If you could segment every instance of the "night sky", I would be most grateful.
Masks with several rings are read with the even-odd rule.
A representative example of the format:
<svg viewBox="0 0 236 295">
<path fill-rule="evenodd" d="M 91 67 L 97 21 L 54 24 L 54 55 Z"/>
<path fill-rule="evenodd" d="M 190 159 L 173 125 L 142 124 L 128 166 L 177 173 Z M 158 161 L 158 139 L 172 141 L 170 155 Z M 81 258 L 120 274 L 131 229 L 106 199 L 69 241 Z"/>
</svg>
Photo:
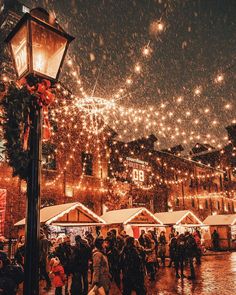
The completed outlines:
<svg viewBox="0 0 236 295">
<path fill-rule="evenodd" d="M 125 88 L 125 97 L 119 100 L 118 104 L 126 109 L 132 107 L 137 110 L 146 110 L 142 117 L 150 116 L 150 120 L 155 120 L 153 113 L 159 110 L 165 119 L 157 119 L 157 127 L 151 127 L 145 131 L 145 121 L 138 125 L 132 116 L 128 120 L 128 132 L 125 137 L 133 136 L 133 130 L 138 126 L 139 130 L 136 137 L 154 132 L 160 140 L 161 146 L 169 146 L 187 141 L 186 145 L 189 145 L 189 137 L 192 130 L 195 136 L 202 136 L 192 140 L 190 145 L 200 141 L 208 140 L 211 145 L 223 144 L 223 138 L 227 135 L 223 128 L 236 120 L 235 108 L 236 44 L 236 0 L 178 0 L 174 1 L 136 0 L 76 0 L 68 1 L 58 0 L 56 1 L 21 1 L 31 7 L 42 6 L 51 12 L 54 11 L 63 28 L 76 37 L 69 54 L 73 61 L 73 65 L 79 73 L 86 93 L 91 94 L 96 80 L 98 78 L 95 95 L 109 100 L 121 87 Z M 72 88 L 74 93 L 81 97 L 77 84 L 72 82 L 71 74 L 65 66 L 61 80 Z M 118 107 L 115 117 L 118 122 L 117 129 L 123 130 L 122 124 L 128 114 L 120 116 Z M 142 54 L 142 50 L 147 43 L 153 52 L 147 59 Z M 155 25 L 158 21 L 164 24 L 164 32 L 155 32 Z M 134 74 L 134 67 L 136 63 L 142 64 L 142 69 L 140 75 Z M 218 74 L 224 74 L 224 83 L 217 84 L 214 80 Z M 182 136 L 178 135 L 174 138 L 169 137 L 176 132 L 175 126 L 186 133 Z M 132 77 L 133 84 L 128 87 L 124 87 L 127 77 Z M 158 132 L 163 125 L 172 127 L 162 133 Z M 193 94 L 197 86 L 202 91 L 199 96 Z M 169 112 L 174 112 L 173 117 L 168 117 Z M 108 119 L 113 122 L 114 118 Z"/>
</svg>

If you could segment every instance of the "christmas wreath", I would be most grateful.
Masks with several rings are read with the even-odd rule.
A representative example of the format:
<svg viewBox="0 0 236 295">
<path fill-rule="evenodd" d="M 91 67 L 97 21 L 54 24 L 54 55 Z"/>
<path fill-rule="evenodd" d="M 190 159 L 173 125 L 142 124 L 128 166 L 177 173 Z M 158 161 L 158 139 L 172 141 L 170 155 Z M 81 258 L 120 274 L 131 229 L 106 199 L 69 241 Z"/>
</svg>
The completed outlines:
<svg viewBox="0 0 236 295">
<path fill-rule="evenodd" d="M 6 154 L 10 165 L 13 169 L 13 176 L 18 176 L 22 179 L 26 180 L 29 174 L 30 163 L 31 159 L 29 147 L 28 146 L 30 134 L 33 127 L 31 123 L 31 117 L 32 109 L 42 106 L 44 115 L 43 118 L 43 136 L 44 140 L 49 140 L 51 133 L 51 129 L 48 117 L 48 105 L 54 101 L 55 97 L 51 90 L 51 83 L 47 80 L 38 81 L 32 85 L 24 79 L 19 84 L 19 88 L 16 83 L 10 85 L 1 103 L 3 109 L 2 124 L 5 142 Z"/>
<path fill-rule="evenodd" d="M 5 149 L 6 155 L 10 165 L 13 169 L 13 176 L 18 176 L 22 179 L 27 179 L 27 177 L 29 170 L 30 157 L 29 150 L 23 148 L 23 139 L 28 117 L 32 103 L 33 99 L 32 95 L 29 91 L 26 86 L 21 87 L 23 88 L 18 88 L 17 85 L 11 84 L 8 89 L 8 90 L 1 103 L 2 107 L 2 120 L 1 124 L 3 128 L 3 134 L 5 141 Z"/>
</svg>

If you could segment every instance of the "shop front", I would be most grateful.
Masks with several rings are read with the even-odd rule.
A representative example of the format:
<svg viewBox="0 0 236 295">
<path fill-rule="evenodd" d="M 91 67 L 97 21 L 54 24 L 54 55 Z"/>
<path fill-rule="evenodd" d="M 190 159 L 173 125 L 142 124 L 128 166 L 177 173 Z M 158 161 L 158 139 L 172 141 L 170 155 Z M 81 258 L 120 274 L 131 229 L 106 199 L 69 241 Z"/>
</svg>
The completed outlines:
<svg viewBox="0 0 236 295">
<path fill-rule="evenodd" d="M 156 213 L 154 214 L 156 218 L 162 222 L 166 228 L 166 236 L 169 240 L 169 236 L 172 230 L 173 229 L 180 234 L 187 232 L 185 231 L 193 232 L 197 229 L 201 230 L 202 226 L 203 228 L 203 224 L 202 222 L 192 211 L 188 210 L 181 210 L 183 211 L 178 211 L 164 212 Z"/>
<path fill-rule="evenodd" d="M 73 237 L 78 234 L 84 237 L 85 232 L 89 232 L 96 236 L 100 227 L 105 225 L 105 221 L 91 210 L 79 202 L 69 203 L 52 206 L 47 207 L 40 209 L 40 223 L 42 227 L 47 227 L 50 238 L 67 235 L 71 235 Z M 17 226 L 19 235 L 24 235 L 25 225 L 25 218 L 15 224 Z"/>
<path fill-rule="evenodd" d="M 209 216 L 204 220 L 204 224 L 209 227 L 210 232 L 211 236 L 211 238 L 214 231 L 215 229 L 219 236 L 219 249 L 224 250 L 236 250 L 236 214 L 231 214 L 227 215 L 213 215 Z M 211 239 L 211 243 L 212 245 L 212 241 Z"/>
<path fill-rule="evenodd" d="M 107 225 L 105 227 L 103 231 L 103 235 L 106 235 L 106 232 L 111 229 L 115 229 L 119 233 L 125 231 L 127 235 L 132 236 L 137 239 L 140 236 L 141 230 L 145 230 L 145 232 L 148 230 L 152 230 L 157 227 L 162 229 L 163 223 L 156 217 L 150 211 L 143 207 L 133 208 L 116 210 L 108 211 L 100 217 L 105 221 Z"/>
</svg>

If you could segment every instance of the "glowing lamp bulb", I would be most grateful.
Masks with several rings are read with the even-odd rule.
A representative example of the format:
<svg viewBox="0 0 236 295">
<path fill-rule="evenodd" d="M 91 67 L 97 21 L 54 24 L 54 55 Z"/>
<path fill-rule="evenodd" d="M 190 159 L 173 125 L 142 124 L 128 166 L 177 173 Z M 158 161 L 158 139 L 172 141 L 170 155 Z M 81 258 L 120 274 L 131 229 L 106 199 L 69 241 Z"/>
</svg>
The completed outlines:
<svg viewBox="0 0 236 295">
<path fill-rule="evenodd" d="M 135 71 L 136 73 L 140 73 L 141 71 L 141 66 L 137 64 L 135 67 Z"/>
<path fill-rule="evenodd" d="M 132 79 L 128 78 L 126 81 L 127 84 L 130 85 L 132 84 Z"/>
<path fill-rule="evenodd" d="M 35 57 L 35 70 L 41 72 L 43 72 L 45 68 L 45 59 L 42 53 L 38 53 Z"/>
<path fill-rule="evenodd" d="M 69 65 L 67 66 L 72 66 L 72 60 L 68 60 L 67 64 Z"/>
<path fill-rule="evenodd" d="M 216 77 L 215 82 L 218 83 L 219 83 L 223 82 L 224 78 L 223 74 L 220 74 Z"/>
<path fill-rule="evenodd" d="M 164 29 L 164 24 L 162 23 L 158 23 L 157 29 L 159 30 L 157 31 L 163 31 Z"/>
<path fill-rule="evenodd" d="M 144 47 L 142 52 L 145 57 L 146 55 L 146 57 L 150 55 L 150 48 L 146 46 L 147 47 Z"/>
<path fill-rule="evenodd" d="M 196 87 L 194 91 L 194 93 L 197 97 L 198 96 L 201 94 L 201 88 L 200 87 Z"/>
</svg>

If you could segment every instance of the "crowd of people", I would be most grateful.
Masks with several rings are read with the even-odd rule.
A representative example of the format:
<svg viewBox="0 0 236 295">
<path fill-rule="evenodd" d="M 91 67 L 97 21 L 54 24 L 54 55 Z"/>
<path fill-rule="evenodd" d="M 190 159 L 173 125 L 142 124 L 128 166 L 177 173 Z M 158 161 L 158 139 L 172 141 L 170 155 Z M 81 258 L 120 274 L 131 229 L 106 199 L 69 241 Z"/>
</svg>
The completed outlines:
<svg viewBox="0 0 236 295">
<path fill-rule="evenodd" d="M 51 289 L 52 285 L 55 287 L 55 295 L 62 295 L 63 289 L 65 290 L 65 294 L 77 295 L 98 294 L 108 294 L 111 287 L 111 282 L 114 282 L 124 295 L 129 295 L 134 291 L 139 295 L 146 294 L 145 281 L 145 277 L 154 282 L 159 268 L 164 267 L 173 267 L 176 278 L 186 278 L 185 271 L 188 266 L 190 269 L 190 275 L 187 279 L 195 279 L 194 258 L 197 264 L 201 263 L 202 248 L 201 247 L 201 238 L 200 234 L 197 230 L 191 235 L 188 231 L 184 234 L 180 234 L 173 229 L 168 238 L 163 230 L 159 236 L 155 230 L 145 232 L 143 229 L 139 238 L 137 239 L 127 235 L 123 230 L 118 236 L 116 230 L 112 230 L 108 231 L 106 237 L 98 236 L 95 239 L 91 233 L 86 232 L 84 238 L 77 234 L 75 237 L 75 244 L 71 245 L 71 237 L 67 236 L 49 240 L 42 229 L 40 233 L 40 279 L 46 281 L 46 285 L 44 289 L 47 291 Z M 13 295 L 19 283 L 23 281 L 22 275 L 14 282 L 16 275 L 20 274 L 19 267 L 24 268 L 24 237 L 21 237 L 18 242 L 17 249 L 14 259 L 18 268 L 18 274 L 15 269 L 15 275 L 12 275 L 10 268 L 11 264 L 5 253 L 0 252 L 0 295 Z M 169 252 L 168 265 L 166 260 L 167 251 Z"/>
</svg>

